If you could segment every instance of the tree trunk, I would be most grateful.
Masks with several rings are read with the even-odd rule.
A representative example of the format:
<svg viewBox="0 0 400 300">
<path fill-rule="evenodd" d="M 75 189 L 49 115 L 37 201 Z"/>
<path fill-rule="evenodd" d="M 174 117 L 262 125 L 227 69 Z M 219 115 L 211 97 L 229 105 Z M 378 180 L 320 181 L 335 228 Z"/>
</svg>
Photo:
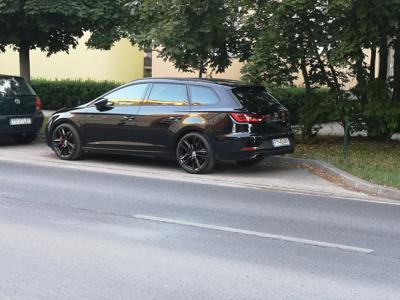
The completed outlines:
<svg viewBox="0 0 400 300">
<path fill-rule="evenodd" d="M 393 92 L 393 101 L 400 103 L 400 31 L 398 31 L 396 36 L 396 40 L 394 44 L 394 73 Z"/>
<path fill-rule="evenodd" d="M 363 66 L 363 60 L 361 57 L 355 61 L 354 67 L 356 74 L 356 76 L 357 84 L 361 91 L 363 91 L 367 84 L 367 76 L 366 71 Z"/>
<path fill-rule="evenodd" d="M 305 88 L 305 96 L 303 106 L 307 106 L 307 103 L 313 101 L 312 96 L 312 89 L 310 80 L 306 64 L 306 62 L 305 57 L 301 58 L 300 64 L 302 75 L 304 80 Z M 312 126 L 309 122 L 304 122 L 300 116 L 301 134 L 303 138 L 309 138 L 313 135 Z"/>
<path fill-rule="evenodd" d="M 354 71 L 355 69 L 357 83 L 356 88 L 356 94 L 361 102 L 363 104 L 367 103 L 368 99 L 367 87 L 368 85 L 367 78 L 369 77 L 370 81 L 375 79 L 375 68 L 371 69 L 371 65 L 370 68 L 370 72 L 367 77 L 366 71 L 363 66 L 363 59 L 360 57 L 361 58 L 357 59 L 354 65 Z M 361 48 L 360 51 L 362 51 Z"/>
<path fill-rule="evenodd" d="M 307 95 L 311 94 L 311 87 L 310 80 L 308 74 L 307 68 L 306 67 L 306 63 L 304 58 L 302 58 L 301 61 L 301 69 L 305 85 Z"/>
<path fill-rule="evenodd" d="M 199 66 L 199 78 L 202 78 L 204 73 L 205 73 L 204 70 L 204 62 L 205 61 L 201 60 Z"/>
<path fill-rule="evenodd" d="M 332 82 L 328 75 L 325 68 L 325 64 L 318 53 L 317 53 L 316 57 L 320 68 L 321 74 L 322 74 L 325 81 L 325 82 L 332 92 L 336 92 L 337 91 L 337 87 L 334 82 Z"/>
<path fill-rule="evenodd" d="M 371 54 L 370 63 L 369 72 L 370 70 L 369 77 L 370 81 L 374 80 L 375 79 L 376 67 L 376 48 L 374 47 L 372 48 L 371 49 Z"/>
<path fill-rule="evenodd" d="M 19 50 L 20 70 L 20 76 L 24 78 L 25 80 L 30 81 L 30 60 L 29 45 L 30 44 L 25 41 L 21 41 L 19 46 Z"/>
<path fill-rule="evenodd" d="M 338 75 L 334 67 L 331 63 L 328 63 L 328 66 L 331 72 L 334 83 L 336 87 L 337 91 L 340 91 L 341 90 L 341 86 L 339 82 Z"/>
<path fill-rule="evenodd" d="M 383 37 L 380 42 L 379 59 L 379 72 L 378 79 L 387 81 L 388 67 L 388 58 L 389 52 L 388 45 L 388 41 L 387 37 Z"/>
<path fill-rule="evenodd" d="M 203 76 L 203 67 L 201 66 L 199 70 L 199 78 L 202 78 Z"/>
</svg>

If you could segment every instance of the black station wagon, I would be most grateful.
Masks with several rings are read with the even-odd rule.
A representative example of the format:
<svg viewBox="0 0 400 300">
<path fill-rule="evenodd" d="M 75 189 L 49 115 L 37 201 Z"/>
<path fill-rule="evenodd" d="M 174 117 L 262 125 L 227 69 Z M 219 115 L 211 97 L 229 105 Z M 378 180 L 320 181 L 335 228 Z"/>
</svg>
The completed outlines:
<svg viewBox="0 0 400 300">
<path fill-rule="evenodd" d="M 181 167 L 186 171 L 192 173 L 205 173 L 211 170 L 218 160 L 233 160 L 245 164 L 259 163 L 265 156 L 292 153 L 294 149 L 293 134 L 290 127 L 288 111 L 261 86 L 251 85 L 239 81 L 221 80 L 162 78 L 135 81 L 117 88 L 86 104 L 70 109 L 60 110 L 51 117 L 46 129 L 46 137 L 47 143 L 61 159 L 68 160 L 79 159 L 84 152 L 96 152 L 139 155 L 162 156 L 175 156 Z"/>
<path fill-rule="evenodd" d="M 23 78 L 15 76 L 0 75 L 0 135 L 6 135 L 11 136 L 19 143 L 29 143 L 34 140 L 43 123 L 43 114 L 41 111 L 41 102 L 37 95 L 30 85 Z"/>
</svg>

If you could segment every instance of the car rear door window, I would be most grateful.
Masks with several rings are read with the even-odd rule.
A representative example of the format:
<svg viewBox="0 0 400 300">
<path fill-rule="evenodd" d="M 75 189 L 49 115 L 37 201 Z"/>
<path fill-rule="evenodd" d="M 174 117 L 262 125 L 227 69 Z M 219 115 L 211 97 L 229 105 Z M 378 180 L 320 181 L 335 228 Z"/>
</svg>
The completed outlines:
<svg viewBox="0 0 400 300">
<path fill-rule="evenodd" d="M 255 87 L 244 87 L 234 88 L 232 91 L 233 93 L 237 98 L 244 106 L 249 105 L 253 105 L 266 106 L 272 105 L 279 104 L 278 100 L 276 99 L 265 90 L 265 88 L 261 87 L 253 86 Z"/>
<path fill-rule="evenodd" d="M 188 98 L 186 85 L 182 84 L 158 83 L 154 83 L 148 98 L 147 105 L 160 105 L 179 106 L 188 105 Z"/>
<path fill-rule="evenodd" d="M 135 85 L 131 85 L 124 87 L 123 87 L 107 95 L 106 96 L 107 99 L 115 104 L 120 106 L 131 105 L 139 105 L 142 101 L 144 98 L 146 90 L 147 90 L 148 84 L 133 84 Z"/>
<path fill-rule="evenodd" d="M 282 107 L 278 100 L 268 93 L 263 87 L 255 86 L 251 86 L 247 87 L 240 87 L 232 89 L 232 92 L 243 106 L 248 109 L 252 111 L 263 112 L 271 112 Z"/>
<path fill-rule="evenodd" d="M 196 106 L 211 105 L 215 104 L 219 102 L 219 99 L 217 95 L 212 88 L 201 86 L 191 85 L 189 86 L 191 97 L 191 101 L 192 105 Z"/>
</svg>

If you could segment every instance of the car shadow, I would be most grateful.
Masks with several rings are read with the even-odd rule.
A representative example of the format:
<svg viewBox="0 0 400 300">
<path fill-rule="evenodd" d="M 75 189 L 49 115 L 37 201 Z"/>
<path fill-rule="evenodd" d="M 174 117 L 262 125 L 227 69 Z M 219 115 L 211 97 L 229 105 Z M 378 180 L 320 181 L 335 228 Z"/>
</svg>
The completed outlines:
<svg viewBox="0 0 400 300">
<path fill-rule="evenodd" d="M 112 164 L 122 167 L 126 166 L 131 167 L 140 167 L 157 170 L 162 169 L 166 171 L 180 171 L 184 172 L 180 167 L 174 158 L 162 157 L 138 156 L 91 153 L 86 153 L 82 159 L 82 162 L 103 163 L 107 165 Z M 260 165 L 250 166 L 242 165 L 229 161 L 218 162 L 210 174 L 219 175 L 238 175 L 251 177 L 254 176 L 269 174 L 287 169 L 288 168 L 271 165 L 266 158 Z M 29 147 L 32 145 L 21 145 L 15 142 L 12 137 L 4 136 L 0 136 L 0 147 L 15 147 L 19 149 L 25 147 Z M 48 159 L 58 159 L 54 153 L 48 147 L 49 154 Z M 41 144 L 38 140 L 33 144 Z"/>
<path fill-rule="evenodd" d="M 28 145 L 26 144 L 20 144 L 15 141 L 11 136 L 0 136 L 0 147 L 5 146 L 3 147 L 10 146 L 21 147 L 25 147 Z M 39 137 L 32 143 L 35 144 L 39 143 L 41 142 L 39 138 Z"/>
<path fill-rule="evenodd" d="M 110 154 L 86 153 L 83 159 L 85 161 L 99 162 L 109 164 L 109 163 L 116 164 L 123 166 L 132 166 L 153 169 L 159 169 L 161 168 L 167 171 L 183 171 L 178 164 L 175 159 L 171 158 L 161 157 L 137 156 L 116 155 Z M 248 166 L 244 165 L 240 165 L 233 161 L 222 161 L 218 162 L 210 174 L 233 175 L 238 174 L 250 177 L 268 173 L 273 173 L 277 171 L 281 171 L 288 168 L 281 166 L 277 166 L 271 165 L 268 161 L 268 157 L 259 165 Z"/>
<path fill-rule="evenodd" d="M 10 146 L 14 145 L 18 146 L 18 145 L 12 137 L 6 136 L 0 136 L 0 146 Z"/>
</svg>

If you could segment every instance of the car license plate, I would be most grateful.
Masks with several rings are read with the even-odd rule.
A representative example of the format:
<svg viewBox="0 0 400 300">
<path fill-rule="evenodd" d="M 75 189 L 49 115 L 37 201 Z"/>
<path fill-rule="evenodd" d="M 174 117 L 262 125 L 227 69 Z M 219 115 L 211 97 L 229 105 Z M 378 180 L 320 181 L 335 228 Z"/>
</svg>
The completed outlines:
<svg viewBox="0 0 400 300">
<path fill-rule="evenodd" d="M 24 125 L 28 125 L 32 124 L 32 120 L 29 118 L 13 118 L 11 119 L 10 120 L 10 125 L 13 126 Z"/>
<path fill-rule="evenodd" d="M 272 142 L 273 147 L 278 147 L 289 146 L 290 144 L 290 140 L 287 138 L 281 138 L 279 139 L 273 139 Z"/>
</svg>

